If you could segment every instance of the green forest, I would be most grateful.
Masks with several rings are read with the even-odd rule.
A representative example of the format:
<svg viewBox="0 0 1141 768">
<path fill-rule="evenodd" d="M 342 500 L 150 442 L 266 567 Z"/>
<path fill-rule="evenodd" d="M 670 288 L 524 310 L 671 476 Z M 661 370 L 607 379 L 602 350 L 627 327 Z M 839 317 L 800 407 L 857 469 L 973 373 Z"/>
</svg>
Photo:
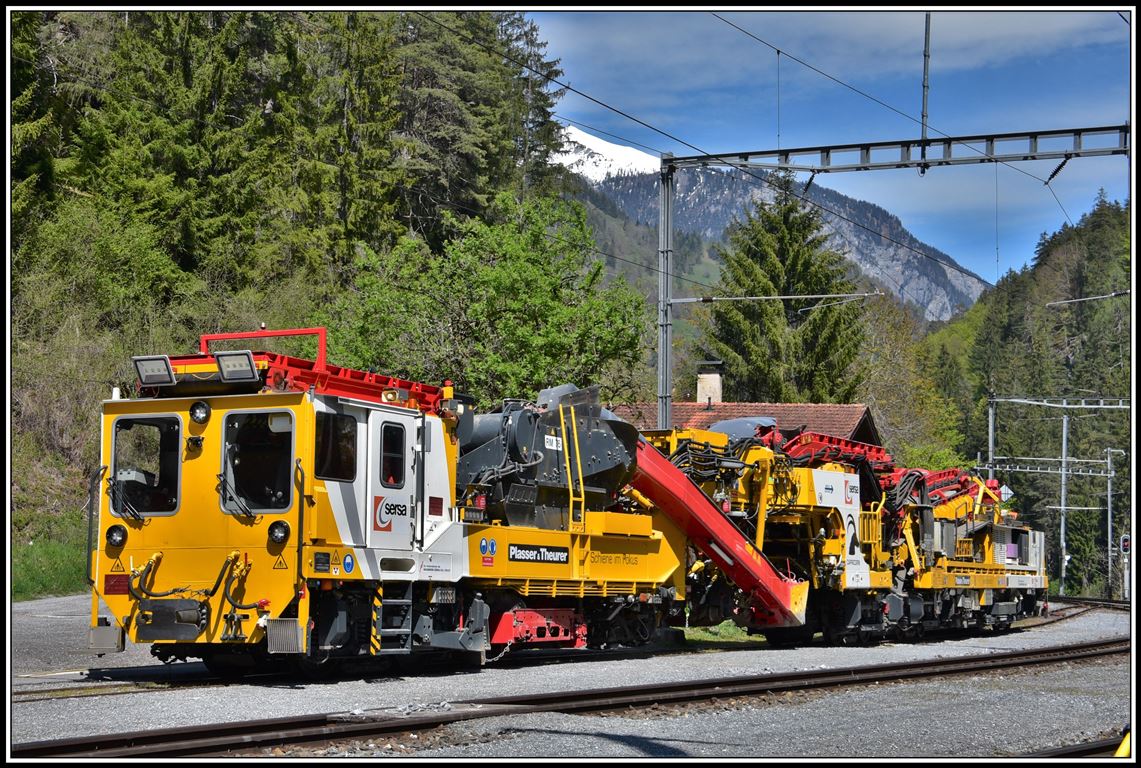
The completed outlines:
<svg viewBox="0 0 1141 768">
<path fill-rule="evenodd" d="M 331 362 L 433 383 L 449 378 L 486 408 L 557 383 L 598 384 L 610 403 L 654 400 L 656 273 L 645 263 L 646 236 L 549 160 L 559 149 L 559 62 L 548 57 L 538 30 L 521 12 L 131 12 L 16 12 L 11 15 L 11 350 L 10 493 L 13 593 L 19 597 L 82 591 L 87 478 L 98 465 L 99 401 L 135 386 L 131 355 L 192 352 L 202 333 L 326 326 Z M 1099 198 L 1082 221 L 1042 237 L 1034 264 L 1007 276 L 965 315 L 934 329 L 889 296 L 807 316 L 796 303 L 762 313 L 770 364 L 741 364 L 727 374 L 727 392 L 772 392 L 785 400 L 867 403 L 899 463 L 935 469 L 971 465 L 987 443 L 987 395 L 1128 397 L 1132 333 L 1129 297 L 1048 307 L 1046 303 L 1117 290 L 1130 284 L 1129 206 Z M 739 233 L 718 249 L 681 237 L 678 261 L 687 276 L 724 286 L 850 287 L 838 256 L 823 249 L 816 217 L 787 200 L 772 210 L 741 211 Z M 1002 456 L 1060 456 L 1060 413 L 1005 404 L 998 412 Z M 1105 514 L 1073 513 L 1069 520 L 1069 592 L 1105 588 Z M 1130 446 L 1129 416 L 1107 410 L 1072 418 L 1068 455 L 1089 460 Z M 1053 539 L 1057 528 L 1058 477 L 1022 475 L 1002 479 L 1018 493 L 1014 503 Z M 714 314 L 696 315 L 678 336 L 680 368 L 728 340 Z M 1115 531 L 1128 516 L 1130 455 L 1115 457 Z M 1068 504 L 1104 506 L 1105 482 L 1074 479 Z M 270 348 L 310 356 L 309 342 L 284 339 Z M 685 396 L 685 370 L 678 370 L 674 397 Z"/>
</svg>

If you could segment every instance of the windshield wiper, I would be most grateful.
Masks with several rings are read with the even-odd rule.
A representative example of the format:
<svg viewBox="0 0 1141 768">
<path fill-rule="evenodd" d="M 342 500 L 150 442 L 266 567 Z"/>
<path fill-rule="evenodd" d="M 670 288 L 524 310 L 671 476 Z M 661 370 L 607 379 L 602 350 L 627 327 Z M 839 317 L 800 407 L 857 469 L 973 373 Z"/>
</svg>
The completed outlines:
<svg viewBox="0 0 1141 768">
<path fill-rule="evenodd" d="M 240 513 L 250 518 L 256 517 L 255 513 L 246 505 L 238 495 L 230 490 L 224 472 L 217 475 L 219 482 L 215 489 L 220 495 L 222 502 L 224 508 L 228 508 L 227 504 L 232 501 Z"/>
<path fill-rule="evenodd" d="M 113 477 L 108 477 L 108 492 L 112 501 L 113 510 L 122 518 L 124 511 L 134 519 L 141 521 L 143 516 L 125 497 L 125 492 Z"/>
</svg>

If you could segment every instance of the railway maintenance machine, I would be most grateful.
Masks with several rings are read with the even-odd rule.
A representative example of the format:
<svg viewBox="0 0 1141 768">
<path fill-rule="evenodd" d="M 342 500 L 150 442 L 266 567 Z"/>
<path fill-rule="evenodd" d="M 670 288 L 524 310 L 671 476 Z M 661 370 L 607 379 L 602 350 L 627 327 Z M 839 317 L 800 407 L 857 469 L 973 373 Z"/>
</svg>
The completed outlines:
<svg viewBox="0 0 1141 768">
<path fill-rule="evenodd" d="M 455 391 L 450 382 L 435 386 L 327 363 L 325 328 L 203 335 L 197 354 L 137 356 L 138 396 L 103 401 L 101 464 L 90 480 L 88 572 L 93 591 L 88 649 L 98 653 L 123 650 L 126 640 L 147 644 L 160 660 L 200 658 L 217 674 L 239 675 L 274 661 L 292 661 L 307 673 L 390 655 L 452 654 L 480 663 L 516 648 L 646 643 L 659 625 L 715 624 L 728 618 L 775 641 L 805 640 L 819 630 L 840 641 L 951 623 L 1010 623 L 1045 589 L 1040 535 L 1006 517 L 991 489 L 971 480 L 933 502 L 929 475 L 861 475 L 849 448 L 827 463 L 756 433 L 745 441 L 720 431 L 641 433 L 600 406 L 596 388 L 552 387 L 532 401 L 507 400 L 490 413 L 475 413 L 474 399 Z M 314 360 L 249 349 L 211 351 L 211 344 L 315 335 L 318 351 Z"/>
</svg>

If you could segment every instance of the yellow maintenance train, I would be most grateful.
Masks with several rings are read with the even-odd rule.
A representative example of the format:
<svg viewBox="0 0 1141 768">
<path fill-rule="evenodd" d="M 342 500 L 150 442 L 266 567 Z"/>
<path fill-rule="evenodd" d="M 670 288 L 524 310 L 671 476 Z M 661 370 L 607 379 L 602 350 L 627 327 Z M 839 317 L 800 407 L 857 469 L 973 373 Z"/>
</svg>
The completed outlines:
<svg viewBox="0 0 1141 768">
<path fill-rule="evenodd" d="M 479 663 L 518 647 L 644 644 L 659 626 L 715 624 L 728 618 L 776 643 L 809 641 L 817 632 L 838 643 L 949 626 L 1008 626 L 1013 619 L 1034 612 L 1046 589 L 1042 534 L 1016 521 L 989 486 L 965 474 L 896 469 L 881 449 L 819 435 L 789 436 L 758 423 L 699 431 L 640 432 L 599 406 L 597 390 L 562 385 L 482 414 L 448 382 L 435 386 L 328 364 L 324 328 L 203 335 L 198 354 L 137 356 L 138 396 L 104 401 L 101 464 L 90 484 L 89 573 L 93 591 L 89 649 L 100 654 L 124 649 L 125 641 L 148 644 L 161 660 L 200 658 L 218 674 L 238 674 L 279 658 L 312 670 L 388 655 L 455 653 Z M 300 334 L 318 337 L 316 360 L 252 350 L 211 351 L 210 344 Z"/>
</svg>

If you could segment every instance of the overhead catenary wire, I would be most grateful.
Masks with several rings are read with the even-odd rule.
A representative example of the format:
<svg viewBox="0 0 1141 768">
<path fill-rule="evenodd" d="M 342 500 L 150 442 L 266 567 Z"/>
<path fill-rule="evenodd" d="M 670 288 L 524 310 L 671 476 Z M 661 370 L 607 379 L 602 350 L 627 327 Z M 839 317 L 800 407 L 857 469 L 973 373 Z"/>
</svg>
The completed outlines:
<svg viewBox="0 0 1141 768">
<path fill-rule="evenodd" d="M 606 131 L 580 121 L 565 116 L 557 113 L 552 113 L 552 117 L 586 128 L 598 133 L 615 138 L 641 148 L 646 149 L 659 155 L 663 154 L 662 150 L 646 145 L 623 136 Z"/>
<path fill-rule="evenodd" d="M 798 63 L 874 102 L 914 122 L 923 124 L 921 120 L 851 85 L 789 53 L 784 50 L 784 54 Z M 714 12 L 709 12 L 715 17 L 760 43 L 781 52 L 776 46 Z M 1009 166 L 1016 170 L 1039 181 L 1046 181 L 1039 177 L 1015 166 Z M 958 142 L 962 145 L 974 151 L 987 157 L 992 157 L 985 152 L 965 143 Z M 949 135 L 927 124 L 927 128 L 947 138 L 951 138 Z M 1009 164 L 1002 161 L 995 161 L 1007 165 Z"/>
<path fill-rule="evenodd" d="M 593 246 L 588 248 L 593 253 L 620 261 L 659 273 L 664 273 L 660 268 L 639 262 L 606 252 Z M 425 192 L 424 196 L 436 204 L 473 215 L 478 216 L 480 212 L 476 210 L 453 201 L 445 201 Z M 712 290 L 716 290 L 715 286 L 670 272 L 664 271 L 670 277 Z M 548 239 L 568 245 L 576 245 L 570 241 L 548 232 L 543 232 L 542 235 Z"/>
<path fill-rule="evenodd" d="M 415 13 L 478 46 L 534 73 L 561 87 L 657 133 L 669 139 L 692 149 L 699 154 L 710 155 L 707 151 L 666 131 L 658 128 L 622 110 L 585 93 L 556 78 L 541 72 L 518 60 L 426 14 L 416 11 Z M 807 204 L 832 214 L 883 239 L 896 244 L 936 263 L 946 269 L 951 269 L 969 277 L 979 279 L 978 275 L 952 263 L 945 262 L 912 246 L 889 237 L 870 227 L 860 223 L 794 192 L 789 192 L 792 196 Z M 771 182 L 752 173 L 742 165 L 727 163 L 732 168 L 748 175 L 769 186 L 773 186 Z"/>
<path fill-rule="evenodd" d="M 951 138 L 949 134 L 932 127 L 924 120 L 920 120 L 806 62 L 784 51 L 784 54 L 806 67 L 903 117 L 921 124 L 925 130 L 929 128 L 936 133 L 946 138 Z M 1003 161 L 994 160 L 993 156 L 964 141 L 955 143 L 993 160 L 997 164 L 1003 164 L 1029 177 L 1042 182 L 1049 188 L 1049 181 L 1018 167 Z M 709 12 L 715 17 L 753 39 L 777 51 L 779 62 L 780 49 L 745 29 L 714 12 Z M 1054 197 L 1072 227 L 1072 221 L 1062 205 L 1054 193 Z M 1051 176 L 1051 180 L 1061 169 L 1061 164 Z"/>
<path fill-rule="evenodd" d="M 1084 297 L 1073 299 L 1050 302 L 1044 306 L 1053 306 L 1072 303 L 1110 298 L 1131 294 L 1130 288 L 1125 290 L 1117 291 L 1107 294 L 1089 297 Z"/>
<path fill-rule="evenodd" d="M 999 248 L 999 188 L 998 165 L 996 162 L 995 167 L 995 239 L 996 269 L 995 282 L 997 283 L 1001 276 Z"/>
<path fill-rule="evenodd" d="M 661 150 L 640 143 L 628 138 L 602 130 L 594 126 L 554 113 L 552 116 L 597 132 L 661 154 Z M 901 294 L 909 298 L 918 305 L 922 306 L 924 302 L 917 298 L 885 272 L 881 275 L 891 282 Z M 880 291 L 844 299 L 841 301 L 820 305 L 816 307 L 797 310 L 802 313 L 811 309 L 820 308 L 856 301 L 861 297 L 883 295 Z M 602 255 L 620 260 L 659 272 L 662 270 L 652 266 L 630 261 L 614 255 L 596 251 Z M 851 243 L 841 230 L 832 227 L 831 232 L 844 240 L 853 252 L 857 251 L 856 247 Z M 758 185 L 735 174 L 728 174 L 726 178 L 754 186 Z M 668 272 L 674 278 L 706 287 L 710 286 L 676 274 Z M 803 188 L 802 193 L 807 193 L 817 173 L 814 172 Z"/>
</svg>

